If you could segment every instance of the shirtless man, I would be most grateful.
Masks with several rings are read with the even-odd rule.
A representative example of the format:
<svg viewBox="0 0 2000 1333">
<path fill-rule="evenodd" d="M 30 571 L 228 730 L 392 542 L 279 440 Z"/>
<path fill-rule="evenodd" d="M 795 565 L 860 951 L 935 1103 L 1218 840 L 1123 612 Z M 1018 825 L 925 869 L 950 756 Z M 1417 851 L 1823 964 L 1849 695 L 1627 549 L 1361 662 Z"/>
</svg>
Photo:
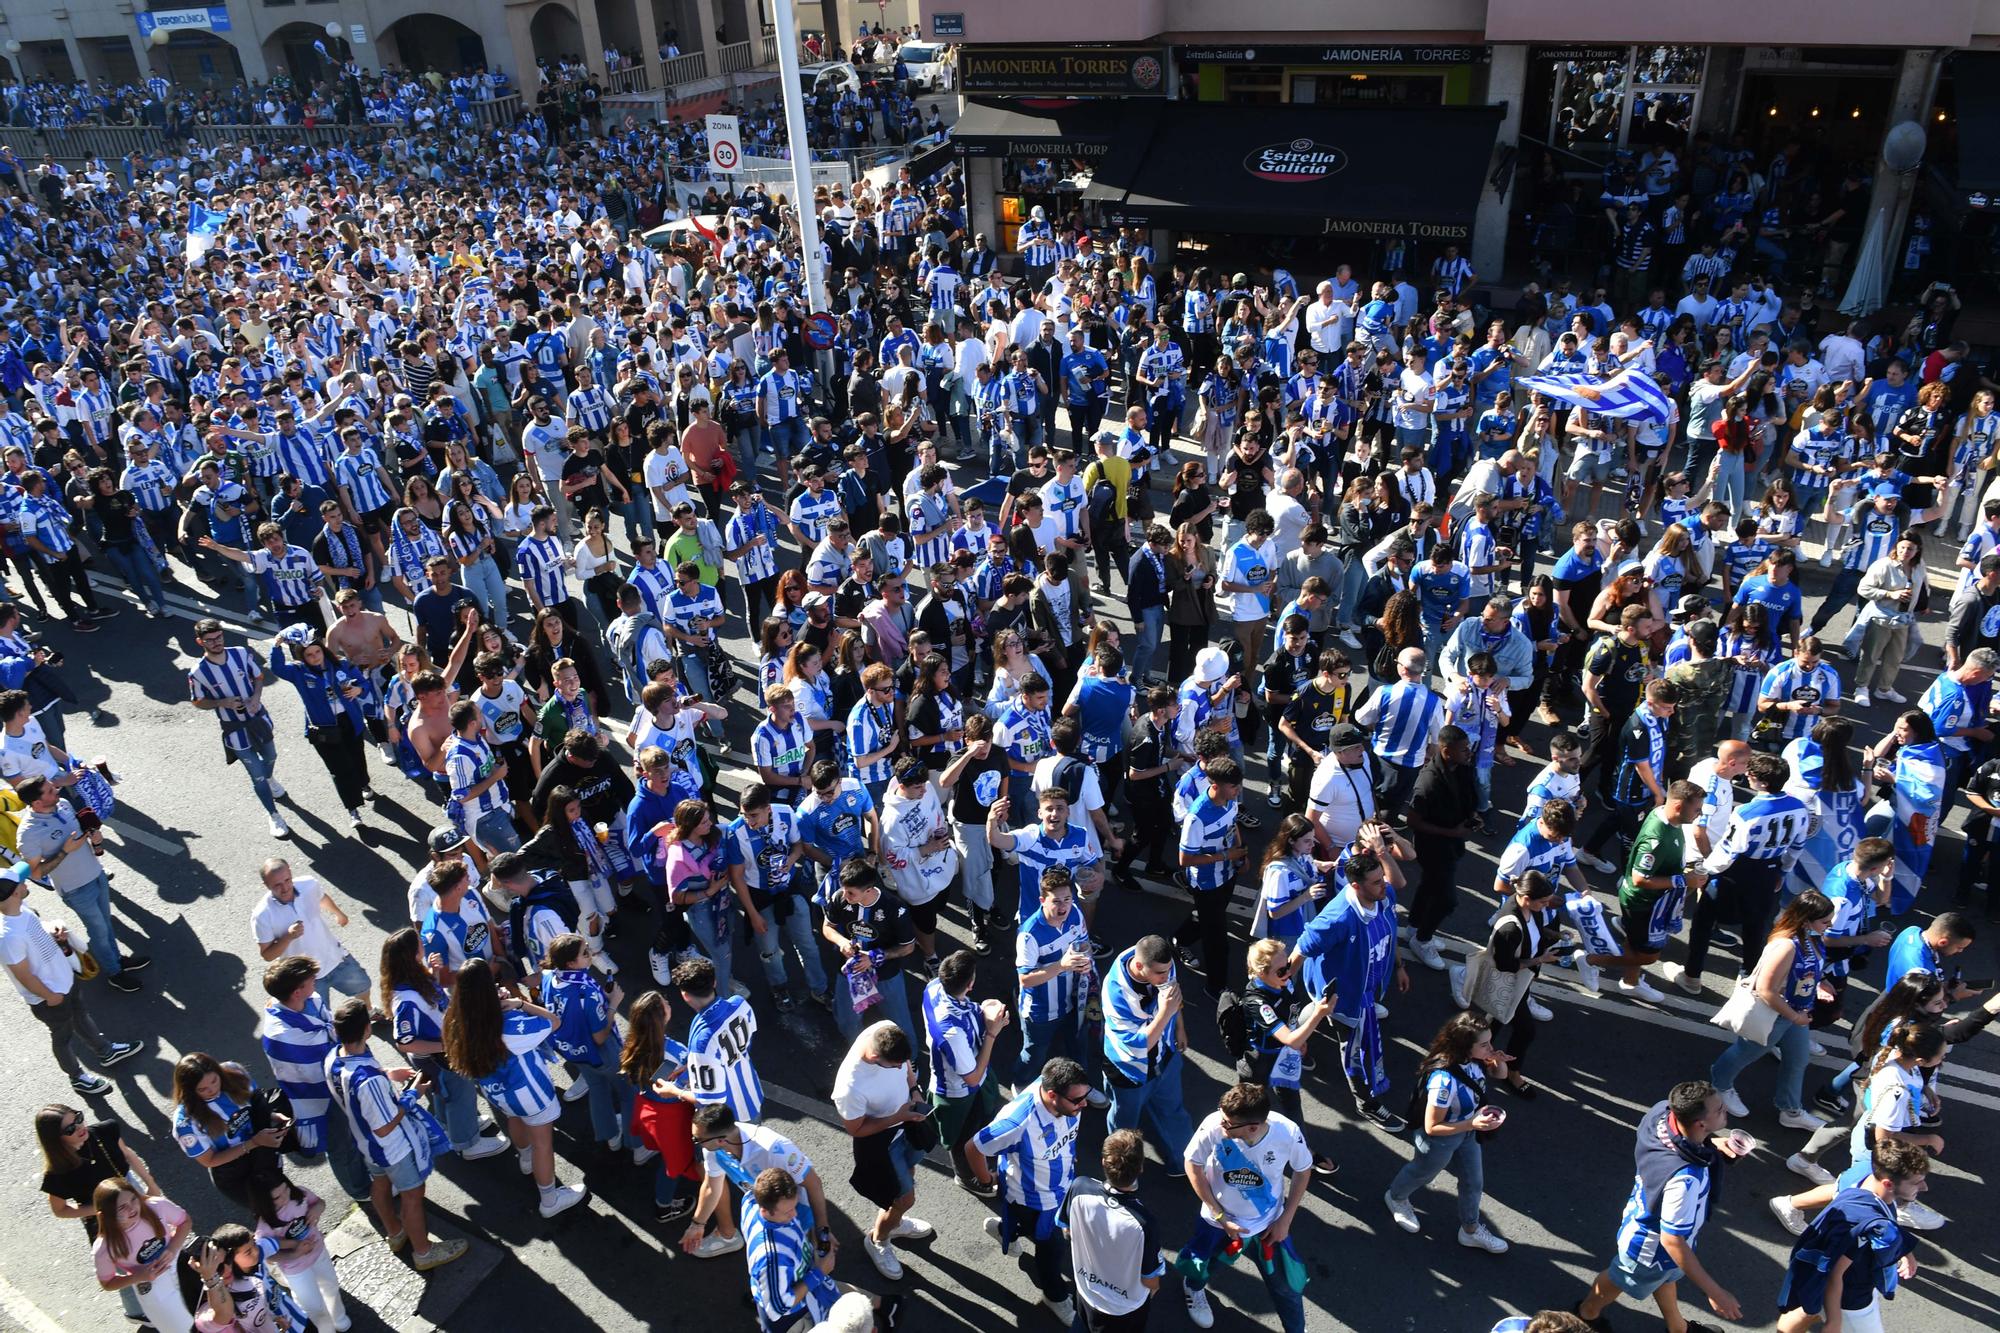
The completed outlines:
<svg viewBox="0 0 2000 1333">
<path fill-rule="evenodd" d="M 350 587 L 335 593 L 334 600 L 338 617 L 325 636 L 326 649 L 349 665 L 365 672 L 379 683 L 383 670 L 389 667 L 402 640 L 385 615 L 367 609 L 360 592 Z"/>
<path fill-rule="evenodd" d="M 408 737 L 419 759 L 430 773 L 441 778 L 445 775 L 444 745 L 454 733 L 449 720 L 450 709 L 457 700 L 457 691 L 447 684 L 446 678 L 434 670 L 426 670 L 418 675 L 413 683 L 414 705 L 407 724 Z"/>
</svg>

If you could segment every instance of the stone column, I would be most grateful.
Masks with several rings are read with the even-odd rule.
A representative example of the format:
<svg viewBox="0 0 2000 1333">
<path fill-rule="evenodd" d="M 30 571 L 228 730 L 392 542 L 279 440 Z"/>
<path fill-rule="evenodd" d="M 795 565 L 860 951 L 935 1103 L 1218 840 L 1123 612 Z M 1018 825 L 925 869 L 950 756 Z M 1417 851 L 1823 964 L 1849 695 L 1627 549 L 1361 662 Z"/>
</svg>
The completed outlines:
<svg viewBox="0 0 2000 1333">
<path fill-rule="evenodd" d="M 1482 174 L 1469 257 L 1483 284 L 1490 286 L 1499 281 L 1504 263 L 1509 229 L 1511 186 L 1506 197 L 1500 196 L 1485 178 L 1490 171 Z M 1513 148 L 1518 146 L 1527 73 L 1527 46 L 1511 44 L 1495 44 L 1488 69 L 1486 100 L 1489 104 L 1504 102 L 1507 109 L 1496 136 L 1496 145 Z"/>
</svg>

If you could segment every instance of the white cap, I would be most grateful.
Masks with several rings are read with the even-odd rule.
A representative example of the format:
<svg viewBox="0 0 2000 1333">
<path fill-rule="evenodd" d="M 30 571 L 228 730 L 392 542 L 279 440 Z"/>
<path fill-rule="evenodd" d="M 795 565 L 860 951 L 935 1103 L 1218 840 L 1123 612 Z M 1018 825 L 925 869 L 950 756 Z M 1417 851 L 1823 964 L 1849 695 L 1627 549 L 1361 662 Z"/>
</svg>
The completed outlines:
<svg viewBox="0 0 2000 1333">
<path fill-rule="evenodd" d="M 1213 684 L 1222 680 L 1228 673 L 1228 653 L 1220 647 L 1211 646 L 1201 650 L 1197 655 L 1194 670 L 1194 678 L 1204 684 Z"/>
</svg>

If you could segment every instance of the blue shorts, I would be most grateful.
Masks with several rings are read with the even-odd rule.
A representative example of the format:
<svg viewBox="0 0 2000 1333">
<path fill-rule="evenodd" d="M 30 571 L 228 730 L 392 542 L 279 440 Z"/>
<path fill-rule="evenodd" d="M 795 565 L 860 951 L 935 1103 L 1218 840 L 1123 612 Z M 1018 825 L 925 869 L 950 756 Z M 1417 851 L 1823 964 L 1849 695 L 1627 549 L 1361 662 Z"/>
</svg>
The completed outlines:
<svg viewBox="0 0 2000 1333">
<path fill-rule="evenodd" d="M 429 1173 L 428 1168 L 419 1163 L 417 1153 L 413 1152 L 386 1166 L 380 1166 L 371 1160 L 367 1165 L 371 1179 L 387 1177 L 394 1192 L 399 1194 L 421 1189 Z"/>
<path fill-rule="evenodd" d="M 1609 1279 L 1624 1293 L 1638 1299 L 1648 1298 L 1662 1286 L 1679 1278 L 1682 1274 L 1678 1267 L 1669 1263 L 1638 1261 L 1620 1251 L 1613 1259 L 1608 1272 Z"/>
</svg>

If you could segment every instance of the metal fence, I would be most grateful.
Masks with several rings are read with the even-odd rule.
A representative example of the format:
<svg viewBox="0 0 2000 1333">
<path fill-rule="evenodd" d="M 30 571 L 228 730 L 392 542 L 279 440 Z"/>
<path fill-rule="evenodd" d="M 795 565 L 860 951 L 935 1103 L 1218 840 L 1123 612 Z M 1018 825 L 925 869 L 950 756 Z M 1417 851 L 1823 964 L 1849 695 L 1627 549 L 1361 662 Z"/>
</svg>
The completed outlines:
<svg viewBox="0 0 2000 1333">
<path fill-rule="evenodd" d="M 745 41 L 720 46 L 717 51 L 719 70 L 724 74 L 740 72 L 754 67 L 755 61 L 752 42 Z"/>
<path fill-rule="evenodd" d="M 606 91 L 612 94 L 626 94 L 648 92 L 652 90 L 651 70 L 648 64 L 639 64 L 608 72 Z"/>
<path fill-rule="evenodd" d="M 312 125 L 214 124 L 188 126 L 174 133 L 152 126 L 75 126 L 58 129 L 0 127 L 0 141 L 8 144 L 23 161 L 32 164 L 46 155 L 65 165 L 77 165 L 93 157 L 106 161 L 122 160 L 135 153 L 150 157 L 184 145 L 191 140 L 206 150 L 247 145 L 274 147 L 336 147 L 372 143 L 406 132 L 402 125 L 328 123 Z M 512 123 L 522 111 L 520 94 L 470 103 L 473 118 L 483 131 Z"/>
<path fill-rule="evenodd" d="M 663 61 L 661 65 L 663 87 L 670 91 L 680 84 L 708 78 L 710 74 L 705 52 L 697 51 Z"/>
</svg>

